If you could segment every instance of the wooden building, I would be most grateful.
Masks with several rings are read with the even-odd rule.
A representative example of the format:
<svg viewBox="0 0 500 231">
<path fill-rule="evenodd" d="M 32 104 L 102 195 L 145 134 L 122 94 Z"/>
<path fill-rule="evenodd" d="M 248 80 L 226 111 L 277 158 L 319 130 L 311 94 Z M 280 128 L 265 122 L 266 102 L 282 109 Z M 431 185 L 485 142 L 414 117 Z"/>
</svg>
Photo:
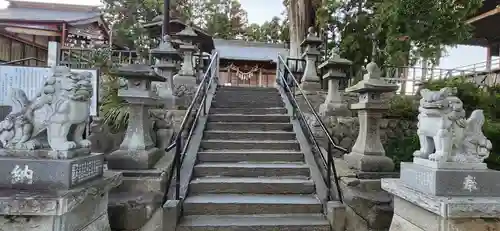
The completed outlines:
<svg viewBox="0 0 500 231">
<path fill-rule="evenodd" d="M 276 80 L 276 73 L 278 58 L 278 54 L 288 55 L 288 51 L 283 44 L 271 44 L 259 42 L 252 42 L 240 40 L 230 40 L 214 39 L 215 50 L 220 54 L 220 67 L 219 84 L 229 86 L 246 86 L 273 87 Z"/>
<path fill-rule="evenodd" d="M 103 19 L 102 14 L 97 7 L 89 6 L 22 1 L 12 0 L 8 0 L 9 4 L 8 8 L 0 10 L 0 62 L 12 64 L 32 66 L 45 66 L 47 61 L 48 41 L 56 41 L 66 47 L 90 47 L 96 44 L 107 43 L 109 39 L 108 28 Z"/>
<path fill-rule="evenodd" d="M 483 6 L 466 22 L 473 26 L 473 34 L 472 38 L 464 43 L 467 45 L 482 46 L 487 48 L 487 62 L 486 66 L 492 69 L 500 69 L 500 66 L 495 67 L 491 67 L 491 60 L 493 56 L 500 56 L 500 30 L 497 30 L 496 27 L 500 22 L 500 1 L 496 0 L 483 0 Z"/>
</svg>

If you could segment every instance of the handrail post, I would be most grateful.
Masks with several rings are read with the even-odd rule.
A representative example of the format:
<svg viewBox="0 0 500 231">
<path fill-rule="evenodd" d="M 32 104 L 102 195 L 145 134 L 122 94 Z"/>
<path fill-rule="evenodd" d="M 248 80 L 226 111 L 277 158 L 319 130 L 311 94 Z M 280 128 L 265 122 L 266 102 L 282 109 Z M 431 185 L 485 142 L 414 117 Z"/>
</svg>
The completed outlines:
<svg viewBox="0 0 500 231">
<path fill-rule="evenodd" d="M 328 194 L 327 197 L 330 202 L 331 199 L 331 186 L 332 188 L 331 179 L 332 167 L 333 163 L 332 156 L 332 146 L 330 142 L 328 142 L 327 159 L 327 177 L 326 175 L 327 181 L 327 190 Z"/>
<path fill-rule="evenodd" d="M 176 181 L 175 186 L 176 184 L 175 192 L 175 196 L 176 200 L 180 200 L 180 173 L 181 165 L 180 167 L 181 162 L 181 158 L 182 142 L 182 138 L 181 132 L 182 134 L 181 130 L 180 132 L 176 138 L 176 147 L 175 156 L 176 176 Z"/>
</svg>

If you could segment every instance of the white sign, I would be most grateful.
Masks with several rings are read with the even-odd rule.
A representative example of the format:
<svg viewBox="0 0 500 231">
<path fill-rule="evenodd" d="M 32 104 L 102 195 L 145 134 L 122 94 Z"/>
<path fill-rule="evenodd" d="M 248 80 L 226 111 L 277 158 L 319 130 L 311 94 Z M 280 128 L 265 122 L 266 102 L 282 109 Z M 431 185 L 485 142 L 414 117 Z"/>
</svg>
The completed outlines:
<svg viewBox="0 0 500 231">
<path fill-rule="evenodd" d="M 10 66 L 0 66 L 0 105 L 9 105 L 8 93 L 10 88 L 17 88 L 24 91 L 29 99 L 34 99 L 39 90 L 43 87 L 45 81 L 52 73 L 51 68 L 39 67 Z M 90 112 L 90 116 L 97 116 L 98 109 L 97 105 L 98 99 L 98 74 L 97 70 L 91 69 L 71 69 L 72 72 L 80 73 L 86 71 L 92 73 L 92 77 L 93 93 L 91 101 Z"/>
</svg>

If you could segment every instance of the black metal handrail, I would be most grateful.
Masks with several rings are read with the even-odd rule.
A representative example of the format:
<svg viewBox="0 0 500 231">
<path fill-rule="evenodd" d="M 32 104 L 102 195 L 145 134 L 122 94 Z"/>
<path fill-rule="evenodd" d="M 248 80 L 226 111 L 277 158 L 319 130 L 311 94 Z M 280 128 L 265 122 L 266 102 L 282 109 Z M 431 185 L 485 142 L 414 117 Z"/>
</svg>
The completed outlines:
<svg viewBox="0 0 500 231">
<path fill-rule="evenodd" d="M 293 117 L 298 119 L 304 124 L 309 134 L 310 140 L 317 149 L 326 168 L 327 172 L 323 177 L 328 189 L 328 199 L 331 200 L 331 175 L 333 171 L 334 179 L 339 199 L 341 203 L 343 201 L 335 165 L 333 162 L 332 148 L 347 154 L 348 150 L 339 146 L 335 143 L 328 130 L 317 113 L 309 100 L 304 96 L 306 95 L 299 85 L 299 83 L 283 58 L 279 54 L 278 59 L 278 71 L 277 76 L 278 84 L 281 85 L 287 94 L 287 97 L 292 105 L 293 109 Z M 321 148 L 310 127 L 307 123 L 295 97 L 296 92 L 303 96 L 305 102 L 315 118 L 318 122 L 322 131 L 325 133 L 328 144 L 327 155 L 327 159 L 323 156 Z"/>
<path fill-rule="evenodd" d="M 47 61 L 39 59 L 35 57 L 28 57 L 26 58 L 21 59 L 5 62 L 0 64 L 1 65 L 10 65 L 19 63 L 27 61 L 35 60 L 35 61 L 44 63 Z"/>
<path fill-rule="evenodd" d="M 209 66 L 208 66 L 188 108 L 187 109 L 180 126 L 173 139 L 169 146 L 164 151 L 168 152 L 175 148 L 174 160 L 168 176 L 169 177 L 167 181 L 163 199 L 163 203 L 167 202 L 169 190 L 174 172 L 175 169 L 175 199 L 180 200 L 180 172 L 185 152 L 187 151 L 188 145 L 191 139 L 198 120 L 200 116 L 206 115 L 206 101 L 208 93 L 216 75 L 216 72 L 218 64 L 218 53 L 214 53 L 211 58 Z M 188 129 L 188 134 L 183 147 L 183 135 Z M 192 113 L 197 105 L 200 104 L 196 111 L 194 118 L 192 118 Z"/>
</svg>

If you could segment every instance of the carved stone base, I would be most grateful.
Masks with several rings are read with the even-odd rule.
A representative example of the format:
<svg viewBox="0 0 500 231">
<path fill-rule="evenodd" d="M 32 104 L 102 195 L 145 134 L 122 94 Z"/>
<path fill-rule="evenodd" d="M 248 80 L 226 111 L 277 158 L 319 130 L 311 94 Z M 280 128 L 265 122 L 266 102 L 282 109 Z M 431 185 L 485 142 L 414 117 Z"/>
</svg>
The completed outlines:
<svg viewBox="0 0 500 231">
<path fill-rule="evenodd" d="M 496 230 L 500 229 L 500 198 L 498 197 L 446 197 L 434 196 L 413 190 L 404 186 L 399 179 L 382 179 L 382 188 L 394 195 L 394 215 L 390 229 L 390 231 L 406 231 L 410 230 L 415 231 L 479 231 Z"/>
<path fill-rule="evenodd" d="M 350 112 L 345 104 L 337 103 L 339 104 L 329 103 L 324 103 L 320 105 L 319 110 L 319 114 L 322 116 L 349 116 L 353 114 Z"/>
<path fill-rule="evenodd" d="M 68 159 L 85 156 L 88 156 L 91 152 L 90 148 L 78 148 L 80 149 L 75 149 L 64 151 L 56 151 L 49 149 L 22 150 L 0 149 L 0 156 L 8 157 L 25 158 L 40 159 L 38 158 L 51 159 Z"/>
<path fill-rule="evenodd" d="M 413 189 L 427 194 L 439 196 L 498 196 L 500 192 L 500 185 L 492 182 L 500 182 L 500 172 L 486 169 L 485 170 L 477 169 L 440 169 L 432 168 L 412 163 L 401 163 L 401 183 Z"/>
<path fill-rule="evenodd" d="M 183 107 L 183 109 L 187 109 L 193 98 L 197 88 L 196 78 L 195 76 L 175 75 L 173 79 L 174 87 L 173 94 L 176 98 L 175 101 L 176 106 Z"/>
<path fill-rule="evenodd" d="M 59 189 L 68 189 L 102 176 L 103 172 L 104 154 L 92 154 L 92 155 L 63 160 L 45 159 L 24 159 L 5 157 L 0 157 L 0 188 L 21 189 L 27 189 L 34 190 L 39 189 L 43 190 L 50 189 L 54 190 Z"/>
<path fill-rule="evenodd" d="M 420 158 L 413 158 L 413 163 L 427 167 L 437 169 L 461 169 L 465 170 L 476 169 L 480 169 L 484 170 L 488 169 L 487 164 L 485 163 L 467 163 L 447 162 L 438 162 Z"/>
<path fill-rule="evenodd" d="M 305 81 L 301 83 L 300 86 L 305 93 L 306 94 L 314 94 L 319 91 L 322 91 L 320 82 Z M 296 92 L 296 94 L 299 94 L 301 92 Z"/>
<path fill-rule="evenodd" d="M 364 172 L 392 172 L 394 169 L 394 162 L 390 158 L 386 156 L 376 155 L 364 155 L 353 151 L 343 157 L 349 167 L 350 168 L 358 170 Z"/>
<path fill-rule="evenodd" d="M 132 230 L 145 230 L 140 228 L 149 223 L 156 223 L 150 219 L 154 219 L 155 211 L 161 208 L 164 192 L 166 187 L 167 175 L 165 169 L 154 168 L 146 170 L 121 170 L 123 176 L 123 183 L 112 190 L 108 207 L 110 223 L 113 230 L 121 230 L 125 231 Z"/>
<path fill-rule="evenodd" d="M 121 170 L 142 169 L 149 169 L 153 167 L 157 162 L 157 161 L 166 153 L 162 150 L 155 147 L 147 150 L 116 150 L 106 157 L 107 162 L 109 169 Z"/>
<path fill-rule="evenodd" d="M 0 229 L 14 231 L 110 231 L 107 215 L 108 197 L 109 190 L 121 183 L 121 175 L 117 173 L 110 174 L 106 173 L 103 178 L 92 181 L 69 191 L 38 191 L 0 190 L 0 215 Z"/>
</svg>

